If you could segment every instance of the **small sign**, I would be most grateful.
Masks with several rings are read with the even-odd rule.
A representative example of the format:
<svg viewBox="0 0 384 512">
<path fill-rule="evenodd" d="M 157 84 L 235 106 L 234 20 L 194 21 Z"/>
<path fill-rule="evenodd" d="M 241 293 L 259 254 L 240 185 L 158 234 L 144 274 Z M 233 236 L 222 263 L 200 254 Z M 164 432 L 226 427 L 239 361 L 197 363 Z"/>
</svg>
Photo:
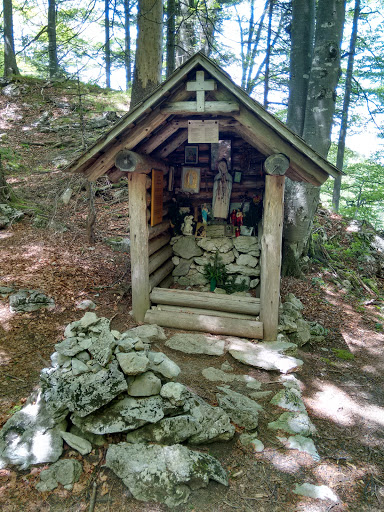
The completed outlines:
<svg viewBox="0 0 384 512">
<path fill-rule="evenodd" d="M 151 199 L 151 226 L 154 226 L 162 222 L 163 216 L 163 171 L 156 170 L 152 169 Z"/>
<path fill-rule="evenodd" d="M 219 121 L 215 120 L 188 120 L 188 143 L 219 143 Z"/>
</svg>

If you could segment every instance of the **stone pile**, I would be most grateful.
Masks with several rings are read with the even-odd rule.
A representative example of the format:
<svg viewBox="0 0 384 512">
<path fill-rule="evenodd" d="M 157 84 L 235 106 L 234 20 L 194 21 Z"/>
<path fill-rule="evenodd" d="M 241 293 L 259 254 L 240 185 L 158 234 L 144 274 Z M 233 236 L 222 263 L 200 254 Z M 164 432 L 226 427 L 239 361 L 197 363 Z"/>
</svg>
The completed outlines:
<svg viewBox="0 0 384 512">
<path fill-rule="evenodd" d="M 227 476 L 220 464 L 210 456 L 194 452 L 178 443 L 185 442 L 192 444 L 230 440 L 236 431 L 227 413 L 221 407 L 213 407 L 181 384 L 173 381 L 179 374 L 180 368 L 163 353 L 151 350 L 151 342 L 166 339 L 163 330 L 157 326 L 150 325 L 137 327 L 122 334 L 111 330 L 107 318 L 98 318 L 94 312 L 87 312 L 81 319 L 68 325 L 65 330 L 65 339 L 54 346 L 56 350 L 51 357 L 53 367 L 42 370 L 40 381 L 40 391 L 5 424 L 0 434 L 0 468 L 13 463 L 24 469 L 34 464 L 58 461 L 63 451 L 63 441 L 83 455 L 90 452 L 93 444 L 104 444 L 104 434 L 127 433 L 127 443 L 110 446 L 107 453 L 107 465 L 126 482 L 134 497 L 138 499 L 162 501 L 173 507 L 186 501 L 192 489 L 207 485 L 210 478 L 227 485 Z M 61 467 L 53 465 L 39 484 L 39 490 L 50 490 L 63 480 Z M 159 444 L 145 448 L 142 443 L 150 440 Z M 76 466 L 72 471 L 77 479 L 80 473 Z M 127 467 L 120 462 L 124 453 L 126 457 Z M 64 477 L 65 485 L 72 485 Z"/>
<path fill-rule="evenodd" d="M 0 229 L 3 229 L 15 222 L 17 222 L 23 218 L 24 214 L 23 212 L 12 207 L 6 204 L 0 204 Z"/>
<path fill-rule="evenodd" d="M 183 286 L 205 285 L 209 283 L 204 276 L 204 266 L 212 262 L 217 251 L 223 264 L 224 263 L 228 274 L 234 277 L 236 283 L 243 283 L 250 288 L 256 288 L 259 283 L 260 269 L 259 259 L 260 257 L 260 245 L 257 237 L 253 236 L 240 236 L 236 238 L 229 237 L 215 238 L 196 238 L 193 236 L 177 236 L 170 241 L 173 248 L 174 256 L 172 260 L 175 265 L 173 275 L 175 282 Z"/>
<path fill-rule="evenodd" d="M 300 300 L 291 293 L 287 295 L 285 302 L 281 305 L 279 319 L 279 332 L 284 335 L 288 336 L 289 340 L 294 343 L 299 347 L 304 345 L 309 342 L 320 342 L 324 340 L 327 333 L 326 329 L 316 322 L 310 322 L 305 320 L 302 315 L 302 311 L 304 307 Z"/>
</svg>

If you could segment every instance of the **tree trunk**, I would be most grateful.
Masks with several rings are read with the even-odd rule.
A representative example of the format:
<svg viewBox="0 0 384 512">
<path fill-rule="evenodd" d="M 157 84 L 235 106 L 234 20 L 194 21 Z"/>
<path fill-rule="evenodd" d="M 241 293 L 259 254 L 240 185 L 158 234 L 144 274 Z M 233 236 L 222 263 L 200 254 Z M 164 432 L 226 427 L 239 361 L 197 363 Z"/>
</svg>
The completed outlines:
<svg viewBox="0 0 384 512">
<path fill-rule="evenodd" d="M 109 88 L 111 87 L 110 77 L 111 75 L 111 62 L 110 39 L 110 30 L 109 7 L 109 0 L 105 0 L 105 46 L 104 50 L 105 56 L 105 65 L 106 83 L 106 87 Z"/>
<path fill-rule="evenodd" d="M 49 75 L 51 79 L 57 76 L 58 72 L 57 44 L 56 37 L 56 0 L 48 0 L 48 30 L 47 28 L 48 36 L 48 43 L 49 65 Z"/>
<path fill-rule="evenodd" d="M 132 69 L 131 46 L 130 21 L 131 7 L 130 0 L 124 0 L 124 5 L 125 27 L 125 54 L 124 59 L 126 75 L 126 88 L 127 92 L 131 87 L 132 83 Z"/>
<path fill-rule="evenodd" d="M 287 126 L 301 137 L 303 132 L 305 114 L 309 80 L 312 58 L 313 43 L 315 24 L 315 0 L 293 0 L 292 5 L 291 40 L 290 67 L 289 98 L 287 117 Z"/>
<path fill-rule="evenodd" d="M 163 7 L 162 0 L 139 0 L 138 5 L 138 31 L 134 78 L 132 90 L 131 106 L 135 105 L 148 95 L 160 82 L 161 78 L 162 52 L 162 29 Z"/>
<path fill-rule="evenodd" d="M 4 76 L 18 75 L 20 74 L 17 66 L 14 47 L 13 25 L 13 21 L 12 0 L 3 0 L 4 38 Z"/>
<path fill-rule="evenodd" d="M 335 90 L 339 79 L 340 67 L 340 47 L 342 38 L 345 15 L 345 6 L 346 0 L 319 0 L 317 10 L 314 49 L 309 81 L 302 136 L 307 143 L 322 156 L 326 157 L 329 149 L 336 97 Z M 318 204 L 320 188 L 301 182 L 293 182 L 287 179 L 286 188 L 285 220 L 284 227 L 284 250 L 283 273 L 297 275 L 301 273 L 299 259 L 306 251 L 315 212 Z M 292 90 L 292 98 L 290 93 L 289 103 L 293 102 L 295 96 Z M 294 102 L 291 109 L 296 107 Z M 304 26 L 307 21 L 303 20 Z"/>
<path fill-rule="evenodd" d="M 167 51 L 166 74 L 167 78 L 172 74 L 175 69 L 175 56 L 176 49 L 175 42 L 176 38 L 175 31 L 176 5 L 176 0 L 168 0 L 167 5 Z"/>
<path fill-rule="evenodd" d="M 354 61 L 358 29 L 358 22 L 361 10 L 360 0 L 355 0 L 354 14 L 352 31 L 351 35 L 349 52 L 344 95 L 341 123 L 338 144 L 336 166 L 342 171 L 344 163 L 345 143 L 348 126 L 348 114 L 352 89 L 352 84 Z M 335 212 L 339 212 L 339 207 L 341 188 L 341 181 L 342 177 L 341 173 L 334 181 L 332 204 Z"/>
</svg>

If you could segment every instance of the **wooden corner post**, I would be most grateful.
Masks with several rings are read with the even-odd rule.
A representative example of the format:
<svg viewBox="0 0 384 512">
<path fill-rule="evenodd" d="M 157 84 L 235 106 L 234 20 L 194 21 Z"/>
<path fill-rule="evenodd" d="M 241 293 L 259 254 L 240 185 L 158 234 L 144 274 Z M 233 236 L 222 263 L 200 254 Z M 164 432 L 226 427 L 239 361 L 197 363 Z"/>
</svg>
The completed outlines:
<svg viewBox="0 0 384 512">
<path fill-rule="evenodd" d="M 133 172 L 128 174 L 129 202 L 130 230 L 131 279 L 132 289 L 132 302 L 133 316 L 137 322 L 143 322 L 145 314 L 150 306 L 149 290 L 148 229 L 148 224 L 146 214 L 147 209 L 146 198 L 146 174 Z"/>
<path fill-rule="evenodd" d="M 281 257 L 282 251 L 282 236 L 284 209 L 284 197 L 285 173 L 289 167 L 289 159 L 283 154 L 274 154 L 267 158 L 264 164 L 264 169 L 266 174 L 263 207 L 263 228 L 261 244 L 261 271 L 260 278 L 261 282 L 260 297 L 260 319 L 263 324 L 263 339 L 269 341 L 277 340 L 280 292 Z"/>
</svg>

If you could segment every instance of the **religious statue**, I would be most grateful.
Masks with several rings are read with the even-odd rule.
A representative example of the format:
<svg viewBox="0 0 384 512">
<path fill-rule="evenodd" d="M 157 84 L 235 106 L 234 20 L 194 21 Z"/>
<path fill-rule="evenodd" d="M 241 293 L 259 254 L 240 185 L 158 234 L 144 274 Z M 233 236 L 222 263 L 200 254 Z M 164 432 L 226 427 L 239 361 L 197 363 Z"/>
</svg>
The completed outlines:
<svg viewBox="0 0 384 512">
<path fill-rule="evenodd" d="M 213 217 L 220 219 L 227 219 L 229 211 L 230 204 L 230 200 L 232 188 L 232 178 L 228 171 L 227 162 L 225 159 L 221 159 L 218 163 L 218 173 L 214 179 L 213 192 L 212 209 Z"/>
<path fill-rule="evenodd" d="M 206 204 L 204 204 L 201 209 L 201 213 L 203 222 L 203 224 L 207 224 L 208 218 L 208 208 Z"/>
<path fill-rule="evenodd" d="M 192 215 L 188 215 L 184 217 L 184 221 L 182 225 L 182 231 L 183 235 L 188 236 L 193 235 L 193 228 L 192 224 L 193 220 L 193 216 Z"/>
</svg>

